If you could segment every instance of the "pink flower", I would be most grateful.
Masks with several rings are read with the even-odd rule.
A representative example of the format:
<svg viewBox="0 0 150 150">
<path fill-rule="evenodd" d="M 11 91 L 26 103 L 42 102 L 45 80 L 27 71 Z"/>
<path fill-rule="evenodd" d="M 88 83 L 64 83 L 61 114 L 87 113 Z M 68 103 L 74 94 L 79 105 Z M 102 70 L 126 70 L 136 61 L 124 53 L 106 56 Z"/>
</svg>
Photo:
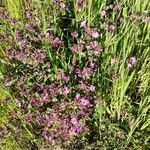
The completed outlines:
<svg viewBox="0 0 150 150">
<path fill-rule="evenodd" d="M 135 56 L 131 57 L 127 59 L 127 64 L 128 68 L 131 68 L 135 63 L 136 65 L 137 60 Z"/>
<path fill-rule="evenodd" d="M 75 126 L 78 126 L 79 124 L 79 123 L 76 117 L 73 117 L 70 122 Z"/>
<path fill-rule="evenodd" d="M 116 29 L 116 26 L 112 24 L 113 25 L 109 25 L 109 29 L 113 31 L 117 30 Z"/>
<path fill-rule="evenodd" d="M 65 81 L 69 81 L 70 79 L 70 77 L 65 75 L 63 78 Z"/>
<path fill-rule="evenodd" d="M 91 49 L 92 48 L 96 48 L 97 46 L 97 42 L 95 41 L 94 41 L 90 42 Z"/>
<path fill-rule="evenodd" d="M 82 72 L 82 77 L 85 78 L 83 77 L 87 77 L 91 76 L 92 72 L 91 68 L 85 67 Z"/>
<path fill-rule="evenodd" d="M 19 106 L 17 107 L 21 107 L 21 101 L 17 99 L 16 100 L 16 104 Z"/>
<path fill-rule="evenodd" d="M 70 50 L 73 52 L 78 52 L 83 50 L 84 49 L 84 45 L 72 45 L 74 46 L 70 47 Z"/>
<path fill-rule="evenodd" d="M 121 3 L 117 3 L 119 4 L 115 5 L 115 10 L 120 11 L 122 10 L 122 4 Z"/>
<path fill-rule="evenodd" d="M 78 37 L 78 33 L 75 31 L 73 32 L 71 32 L 72 37 L 77 38 Z"/>
<path fill-rule="evenodd" d="M 82 125 L 76 117 L 72 117 L 70 123 L 71 123 L 70 134 L 72 135 L 76 135 L 82 131 L 83 126 Z"/>
<path fill-rule="evenodd" d="M 89 64 L 90 68 L 94 69 L 96 67 L 96 63 L 94 62 L 92 62 Z"/>
<path fill-rule="evenodd" d="M 95 90 L 95 86 L 91 85 L 90 84 L 89 90 L 92 92 L 96 91 Z"/>
<path fill-rule="evenodd" d="M 33 23 L 29 23 L 25 25 L 27 26 L 26 27 L 27 29 L 32 31 L 33 29 L 34 31 L 34 27 Z"/>
<path fill-rule="evenodd" d="M 60 5 L 61 8 L 63 9 L 67 8 L 66 7 L 65 3 L 61 2 Z"/>
<path fill-rule="evenodd" d="M 87 89 L 87 85 L 81 81 L 79 85 L 78 83 L 78 88 L 82 90 L 86 90 Z"/>
<path fill-rule="evenodd" d="M 78 45 L 72 45 L 74 46 L 70 47 L 70 50 L 73 52 L 77 52 L 78 50 Z"/>
<path fill-rule="evenodd" d="M 58 48 L 62 45 L 62 41 L 57 37 L 53 40 L 53 43 L 54 47 Z"/>
<path fill-rule="evenodd" d="M 79 100 L 80 96 L 79 92 L 76 96 L 76 99 Z"/>
<path fill-rule="evenodd" d="M 28 122 L 29 120 L 29 122 L 33 121 L 33 114 L 29 113 L 28 113 L 26 114 L 25 115 L 25 116 Z"/>
<path fill-rule="evenodd" d="M 71 89 L 66 86 L 65 86 L 61 89 L 60 94 L 66 94 L 70 93 L 71 90 L 69 90 Z"/>
<path fill-rule="evenodd" d="M 100 54 L 103 50 L 102 48 L 99 47 L 95 48 L 95 50 L 93 52 L 94 55 L 96 56 Z"/>
<path fill-rule="evenodd" d="M 89 105 L 90 103 L 88 99 L 82 98 L 81 98 L 79 102 L 79 103 L 81 107 L 85 107 Z"/>
<path fill-rule="evenodd" d="M 92 33 L 92 37 L 95 38 L 95 39 L 99 37 L 99 33 L 97 31 L 93 31 Z"/>
<path fill-rule="evenodd" d="M 80 25 L 80 27 L 85 28 L 87 28 L 87 24 L 86 21 L 82 21 Z"/>
</svg>

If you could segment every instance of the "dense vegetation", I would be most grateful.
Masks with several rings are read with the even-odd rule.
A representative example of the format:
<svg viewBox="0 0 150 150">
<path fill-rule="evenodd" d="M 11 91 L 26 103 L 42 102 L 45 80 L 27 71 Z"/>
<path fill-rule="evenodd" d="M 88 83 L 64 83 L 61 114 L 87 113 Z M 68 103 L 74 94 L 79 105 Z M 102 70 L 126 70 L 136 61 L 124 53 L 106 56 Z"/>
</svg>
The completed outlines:
<svg viewBox="0 0 150 150">
<path fill-rule="evenodd" d="M 0 10 L 0 150 L 50 150 L 52 149 L 84 150 L 118 149 L 120 150 L 127 149 L 147 150 L 150 146 L 150 138 L 149 134 L 150 128 L 150 28 L 150 4 L 149 0 L 49 0 L 2 0 Z"/>
</svg>

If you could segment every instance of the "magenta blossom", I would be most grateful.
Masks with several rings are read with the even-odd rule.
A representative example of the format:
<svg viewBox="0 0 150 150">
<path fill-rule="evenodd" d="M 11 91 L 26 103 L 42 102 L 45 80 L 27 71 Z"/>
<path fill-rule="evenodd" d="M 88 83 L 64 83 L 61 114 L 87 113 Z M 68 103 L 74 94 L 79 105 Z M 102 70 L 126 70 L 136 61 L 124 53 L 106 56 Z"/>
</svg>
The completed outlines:
<svg viewBox="0 0 150 150">
<path fill-rule="evenodd" d="M 96 47 L 94 51 L 93 50 L 93 55 L 96 56 L 100 54 L 101 52 L 102 54 L 103 49 L 100 47 Z"/>
<path fill-rule="evenodd" d="M 97 38 L 99 37 L 99 33 L 95 30 L 93 32 L 92 30 L 91 36 L 96 39 Z"/>
<path fill-rule="evenodd" d="M 78 101 L 80 97 L 81 97 L 79 93 L 77 95 L 76 93 L 76 98 Z"/>
<path fill-rule="evenodd" d="M 91 49 L 92 48 L 96 48 L 97 46 L 97 41 L 94 41 L 90 42 Z"/>
<path fill-rule="evenodd" d="M 62 42 L 57 36 L 53 41 L 53 43 L 54 47 L 59 48 L 61 45 L 62 47 Z"/>
<path fill-rule="evenodd" d="M 110 26 L 108 27 L 111 31 L 115 31 L 116 30 L 116 26 L 114 24 L 110 24 L 112 25 L 108 25 Z"/>
<path fill-rule="evenodd" d="M 70 132 L 71 135 L 76 135 L 82 131 L 83 127 L 82 125 L 76 117 L 72 117 L 70 121 L 71 125 Z"/>
<path fill-rule="evenodd" d="M 128 68 L 134 67 L 133 66 L 135 63 L 136 65 L 137 60 L 135 56 L 131 57 L 127 59 L 127 64 Z"/>
<path fill-rule="evenodd" d="M 72 45 L 74 46 L 70 47 L 70 50 L 73 52 L 79 52 L 83 50 L 84 49 L 84 45 Z"/>
<path fill-rule="evenodd" d="M 82 98 L 79 100 L 79 105 L 82 107 L 80 108 L 85 107 L 86 107 L 90 105 L 90 103 L 88 99 Z"/>
<path fill-rule="evenodd" d="M 63 10 L 64 9 L 66 8 L 66 4 L 62 2 L 61 1 L 60 6 Z"/>
<path fill-rule="evenodd" d="M 89 65 L 91 69 L 93 69 L 97 67 L 96 63 L 95 62 L 91 62 Z"/>
<path fill-rule="evenodd" d="M 87 24 L 86 21 L 82 21 L 80 25 L 80 27 L 85 28 L 87 28 Z"/>
<path fill-rule="evenodd" d="M 95 86 L 91 85 L 90 84 L 89 89 L 92 93 L 93 92 L 95 91 Z"/>
<path fill-rule="evenodd" d="M 81 81 L 78 85 L 78 88 L 82 90 L 87 90 L 87 85 Z"/>
<path fill-rule="evenodd" d="M 69 88 L 66 86 L 65 86 L 62 88 L 61 89 L 60 93 L 63 94 L 67 94 L 71 92 L 70 88 Z"/>
<path fill-rule="evenodd" d="M 63 78 L 65 81 L 69 81 L 70 79 L 70 77 L 66 75 L 65 74 Z"/>
<path fill-rule="evenodd" d="M 73 32 L 71 32 L 72 37 L 77 38 L 78 37 L 78 33 L 75 31 Z"/>
<path fill-rule="evenodd" d="M 71 125 L 78 126 L 79 124 L 79 123 L 76 117 L 73 117 L 70 122 L 73 124 Z"/>
</svg>

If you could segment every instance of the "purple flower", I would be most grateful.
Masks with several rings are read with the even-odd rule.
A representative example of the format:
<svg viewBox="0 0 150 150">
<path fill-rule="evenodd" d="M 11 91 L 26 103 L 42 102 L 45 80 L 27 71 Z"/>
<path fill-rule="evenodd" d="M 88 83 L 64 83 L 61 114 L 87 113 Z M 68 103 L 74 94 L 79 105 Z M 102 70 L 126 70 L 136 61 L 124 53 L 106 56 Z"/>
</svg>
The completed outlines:
<svg viewBox="0 0 150 150">
<path fill-rule="evenodd" d="M 95 91 L 95 86 L 91 85 L 90 84 L 89 89 L 92 93 L 93 92 Z"/>
<path fill-rule="evenodd" d="M 65 74 L 63 78 L 65 81 L 69 81 L 70 79 L 70 77 L 66 75 Z"/>
<path fill-rule="evenodd" d="M 20 100 L 16 99 L 16 104 L 19 106 L 17 107 L 21 107 L 21 103 Z"/>
<path fill-rule="evenodd" d="M 59 3 L 60 0 L 53 0 L 53 3 Z"/>
<path fill-rule="evenodd" d="M 27 29 L 31 31 L 34 30 L 34 26 L 33 23 L 28 23 L 26 26 Z"/>
<path fill-rule="evenodd" d="M 59 48 L 61 45 L 62 47 L 62 42 L 57 36 L 53 41 L 53 43 L 54 47 Z"/>
<path fill-rule="evenodd" d="M 78 88 L 82 90 L 87 90 L 87 85 L 81 81 L 78 85 Z"/>
<path fill-rule="evenodd" d="M 92 69 L 88 67 L 84 67 L 86 68 L 83 68 L 83 70 L 79 69 L 76 69 L 76 72 L 75 72 L 78 77 L 84 78 L 88 77 L 87 78 L 92 75 Z"/>
<path fill-rule="evenodd" d="M 80 97 L 81 97 L 79 93 L 77 95 L 76 93 L 76 98 L 78 101 Z"/>
<path fill-rule="evenodd" d="M 82 21 L 80 25 L 80 27 L 85 28 L 87 28 L 87 24 L 86 21 Z"/>
<path fill-rule="evenodd" d="M 66 7 L 65 3 L 61 2 L 60 5 L 61 8 L 63 9 L 67 8 Z"/>
<path fill-rule="evenodd" d="M 12 81 L 12 78 L 7 77 L 4 81 L 4 84 L 6 87 L 11 85 Z"/>
<path fill-rule="evenodd" d="M 79 100 L 79 105 L 82 107 L 80 108 L 85 107 L 86 107 L 90 105 L 90 103 L 88 99 L 82 98 Z"/>
<path fill-rule="evenodd" d="M 1 125 L 0 128 L 0 138 L 1 142 L 5 137 L 6 132 L 7 134 L 7 126 L 5 125 Z"/>
<path fill-rule="evenodd" d="M 87 77 L 91 76 L 92 72 L 92 69 L 88 67 L 85 67 L 82 72 L 82 77 L 85 78 L 83 77 Z"/>
<path fill-rule="evenodd" d="M 117 3 L 119 4 L 115 5 L 115 10 L 120 11 L 122 10 L 122 4 L 121 3 Z"/>
<path fill-rule="evenodd" d="M 92 68 L 93 69 L 97 66 L 95 62 L 91 62 L 89 65 L 91 69 Z"/>
<path fill-rule="evenodd" d="M 71 125 L 78 126 L 79 124 L 79 123 L 76 117 L 73 117 L 70 122 L 73 124 Z"/>
<path fill-rule="evenodd" d="M 36 86 L 38 90 L 43 90 L 44 89 L 44 85 L 42 84 L 36 83 Z"/>
<path fill-rule="evenodd" d="M 8 49 L 7 52 L 7 56 L 10 58 L 14 58 L 17 54 L 16 50 L 14 49 Z"/>
<path fill-rule="evenodd" d="M 69 88 L 66 86 L 65 85 L 62 89 L 61 87 L 60 94 L 67 94 L 71 92 L 70 88 Z"/>
<path fill-rule="evenodd" d="M 93 55 L 96 56 L 100 54 L 103 50 L 101 47 L 96 47 L 94 51 L 93 50 Z"/>
<path fill-rule="evenodd" d="M 109 29 L 113 31 L 117 30 L 116 29 L 116 26 L 112 24 L 110 26 L 109 24 Z"/>
<path fill-rule="evenodd" d="M 73 32 L 71 32 L 72 37 L 77 38 L 78 37 L 78 33 L 75 31 Z"/>
<path fill-rule="evenodd" d="M 32 122 L 33 120 L 33 114 L 32 113 L 29 113 L 25 114 L 25 116 L 28 122 Z"/>
<path fill-rule="evenodd" d="M 79 12 L 81 12 L 83 5 L 83 0 L 76 0 L 78 11 Z"/>
<path fill-rule="evenodd" d="M 45 103 L 48 103 L 49 101 L 48 95 L 44 93 L 40 94 L 40 100 Z"/>
<path fill-rule="evenodd" d="M 72 117 L 70 121 L 71 125 L 70 132 L 71 135 L 76 135 L 82 131 L 83 127 L 82 125 L 77 118 L 78 117 Z"/>
<path fill-rule="evenodd" d="M 91 49 L 92 47 L 93 49 L 97 47 L 97 42 L 95 41 L 94 41 L 90 42 Z"/>
<path fill-rule="evenodd" d="M 60 105 L 60 109 L 62 110 L 66 110 L 65 109 L 67 105 L 67 102 L 63 101 L 62 101 Z"/>
<path fill-rule="evenodd" d="M 83 50 L 84 48 L 84 46 L 82 45 L 72 45 L 74 46 L 70 47 L 70 50 L 73 52 L 78 52 Z"/>
<path fill-rule="evenodd" d="M 12 19 L 11 22 L 11 24 L 15 26 L 16 24 L 17 26 L 18 20 L 16 19 Z"/>
<path fill-rule="evenodd" d="M 133 66 L 135 63 L 136 65 L 137 60 L 135 56 L 131 57 L 127 59 L 127 64 L 128 68 L 134 67 Z"/>
<path fill-rule="evenodd" d="M 50 39 L 50 41 L 53 37 L 51 33 L 47 32 L 45 35 L 45 36 L 46 39 Z"/>
<path fill-rule="evenodd" d="M 45 59 L 47 56 L 46 52 L 45 52 L 42 50 L 38 50 L 34 51 L 33 55 L 33 59 L 35 59 L 36 63 L 43 63 Z"/>
<path fill-rule="evenodd" d="M 94 30 L 93 32 L 92 30 L 92 34 L 91 34 L 94 39 L 95 37 L 95 39 L 99 37 L 99 33 L 98 32 Z"/>
</svg>

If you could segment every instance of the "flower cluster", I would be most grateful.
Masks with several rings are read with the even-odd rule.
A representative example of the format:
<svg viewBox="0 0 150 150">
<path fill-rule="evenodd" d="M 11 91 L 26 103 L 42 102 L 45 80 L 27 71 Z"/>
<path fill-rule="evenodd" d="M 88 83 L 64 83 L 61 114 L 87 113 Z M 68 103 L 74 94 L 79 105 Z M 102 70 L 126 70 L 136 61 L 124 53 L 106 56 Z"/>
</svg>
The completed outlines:
<svg viewBox="0 0 150 150">
<path fill-rule="evenodd" d="M 96 95 L 96 87 L 94 82 L 92 82 L 92 78 L 95 74 L 99 66 L 98 59 L 103 51 L 100 44 L 97 41 L 100 35 L 99 31 L 86 23 L 81 22 L 80 30 L 84 31 L 82 38 L 79 32 L 75 29 L 70 32 L 72 42 L 70 46 L 66 46 L 63 37 L 59 37 L 52 29 L 44 33 L 41 29 L 41 19 L 34 15 L 34 10 L 28 9 L 24 9 L 26 20 L 24 27 L 19 26 L 19 20 L 12 19 L 11 24 L 13 24 L 15 38 L 12 39 L 12 45 L 9 46 L 6 51 L 6 56 L 10 62 L 7 65 L 7 70 L 5 73 L 5 86 L 10 88 L 16 103 L 21 112 L 21 115 L 25 118 L 26 122 L 34 126 L 36 132 L 47 142 L 55 143 L 59 141 L 72 141 L 78 136 L 83 134 L 89 135 L 90 126 L 89 121 L 94 110 L 97 98 Z M 62 63 L 60 60 L 65 58 L 67 60 L 68 54 L 71 55 L 70 62 L 67 66 L 67 69 L 63 67 Z M 66 5 L 58 1 L 53 1 L 54 4 L 59 5 L 64 9 Z M 66 48 L 67 53 L 58 54 Z M 9 114 L 13 119 L 17 119 L 17 116 Z M 90 38 L 86 38 L 87 34 Z M 49 26 L 53 26 L 51 23 Z"/>
</svg>

